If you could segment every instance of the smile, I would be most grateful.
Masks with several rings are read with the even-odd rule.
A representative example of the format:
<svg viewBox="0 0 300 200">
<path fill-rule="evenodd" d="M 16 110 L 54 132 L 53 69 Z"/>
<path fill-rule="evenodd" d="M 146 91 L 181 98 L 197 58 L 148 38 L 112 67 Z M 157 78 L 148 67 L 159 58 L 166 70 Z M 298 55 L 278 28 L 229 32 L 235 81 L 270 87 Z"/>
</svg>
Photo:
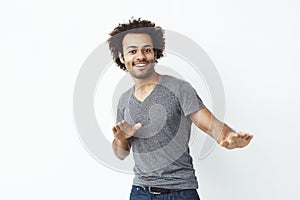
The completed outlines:
<svg viewBox="0 0 300 200">
<path fill-rule="evenodd" d="M 146 63 L 139 63 L 134 65 L 137 67 L 142 67 L 146 66 Z"/>
</svg>

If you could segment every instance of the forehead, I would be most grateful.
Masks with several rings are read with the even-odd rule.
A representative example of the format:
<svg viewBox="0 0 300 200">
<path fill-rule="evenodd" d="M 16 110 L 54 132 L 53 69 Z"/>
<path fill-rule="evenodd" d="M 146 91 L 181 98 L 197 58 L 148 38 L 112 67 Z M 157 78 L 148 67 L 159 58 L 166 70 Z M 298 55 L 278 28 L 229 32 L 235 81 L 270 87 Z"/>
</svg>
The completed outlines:
<svg viewBox="0 0 300 200">
<path fill-rule="evenodd" d="M 146 33 L 129 33 L 125 35 L 122 42 L 124 48 L 131 47 L 137 47 L 150 46 L 148 45 L 153 46 L 153 44 L 152 39 L 150 35 Z"/>
</svg>

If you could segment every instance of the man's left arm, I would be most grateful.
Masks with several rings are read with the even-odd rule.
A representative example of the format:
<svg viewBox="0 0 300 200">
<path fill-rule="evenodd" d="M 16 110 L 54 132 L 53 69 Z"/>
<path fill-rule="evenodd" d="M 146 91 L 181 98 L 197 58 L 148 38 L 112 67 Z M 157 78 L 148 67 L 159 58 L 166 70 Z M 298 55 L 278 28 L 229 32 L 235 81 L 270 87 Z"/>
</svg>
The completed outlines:
<svg viewBox="0 0 300 200">
<path fill-rule="evenodd" d="M 206 107 L 195 112 L 190 114 L 189 116 L 192 121 L 196 126 L 216 140 L 218 144 L 228 149 L 241 148 L 242 148 L 248 145 L 253 137 L 251 134 L 243 132 L 236 132 L 232 129 L 226 124 L 217 119 Z"/>
</svg>

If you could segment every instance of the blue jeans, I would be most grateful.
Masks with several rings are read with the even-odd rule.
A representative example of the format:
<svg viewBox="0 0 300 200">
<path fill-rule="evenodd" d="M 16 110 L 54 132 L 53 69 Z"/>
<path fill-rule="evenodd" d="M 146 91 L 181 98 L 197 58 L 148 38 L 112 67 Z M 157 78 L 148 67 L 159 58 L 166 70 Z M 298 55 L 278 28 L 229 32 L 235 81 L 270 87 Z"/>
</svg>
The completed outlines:
<svg viewBox="0 0 300 200">
<path fill-rule="evenodd" d="M 196 189 L 189 189 L 173 192 L 165 194 L 152 194 L 150 193 L 142 187 L 133 185 L 132 188 L 130 195 L 130 200 L 200 200 L 199 196 Z"/>
</svg>

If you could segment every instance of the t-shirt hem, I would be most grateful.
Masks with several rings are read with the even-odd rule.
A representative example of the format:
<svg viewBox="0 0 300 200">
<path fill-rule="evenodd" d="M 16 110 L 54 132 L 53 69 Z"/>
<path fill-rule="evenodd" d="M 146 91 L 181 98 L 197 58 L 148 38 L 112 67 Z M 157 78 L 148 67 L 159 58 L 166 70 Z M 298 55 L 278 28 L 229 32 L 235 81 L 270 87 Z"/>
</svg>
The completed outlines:
<svg viewBox="0 0 300 200">
<path fill-rule="evenodd" d="M 162 188 L 167 189 L 174 189 L 178 190 L 177 189 L 181 190 L 192 189 L 198 189 L 198 183 L 196 182 L 194 182 L 194 184 L 189 183 L 181 184 L 176 183 L 178 184 L 168 185 L 163 185 L 147 184 L 143 184 L 135 182 L 133 182 L 133 185 L 142 187 L 146 187 L 149 186 Z"/>
</svg>

